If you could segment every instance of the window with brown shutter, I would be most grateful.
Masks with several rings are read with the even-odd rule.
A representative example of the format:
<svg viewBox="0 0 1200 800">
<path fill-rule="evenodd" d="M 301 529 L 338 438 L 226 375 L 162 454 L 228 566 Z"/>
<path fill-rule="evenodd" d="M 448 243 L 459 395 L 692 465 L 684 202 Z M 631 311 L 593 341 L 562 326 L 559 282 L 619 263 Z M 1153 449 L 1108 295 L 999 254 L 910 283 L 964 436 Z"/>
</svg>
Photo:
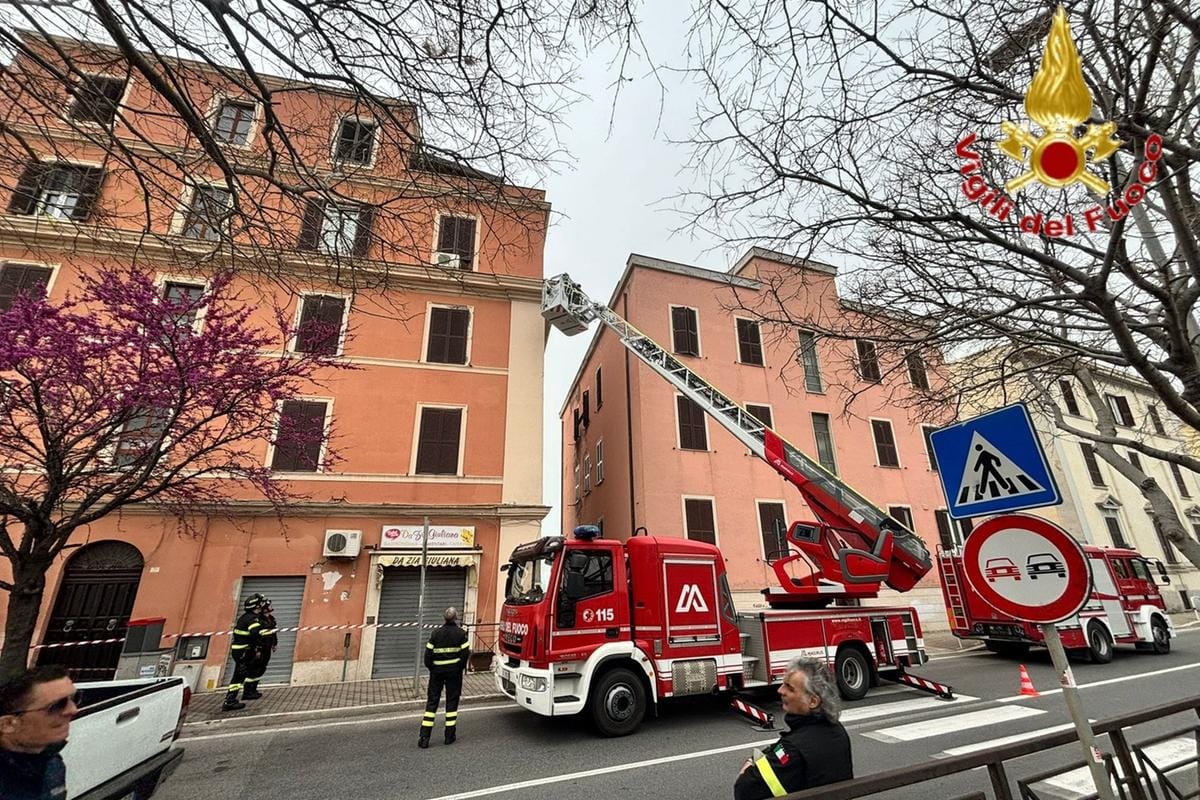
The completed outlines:
<svg viewBox="0 0 1200 800">
<path fill-rule="evenodd" d="M 697 312 L 693 309 L 685 307 L 671 307 L 671 313 L 673 348 L 674 353 L 681 355 L 699 356 L 699 342 Z"/>
<path fill-rule="evenodd" d="M 713 501 L 706 499 L 685 499 L 685 522 L 687 539 L 716 544 L 715 525 L 713 510 Z"/>
<path fill-rule="evenodd" d="M 1119 395 L 1108 394 L 1106 395 L 1110 408 L 1118 424 L 1128 427 L 1132 427 L 1136 424 L 1127 398 Z"/>
<path fill-rule="evenodd" d="M 430 311 L 429 334 L 425 361 L 433 363 L 467 364 L 467 350 L 470 313 L 469 309 L 460 309 L 433 307 Z"/>
<path fill-rule="evenodd" d="M 871 423 L 877 456 L 877 464 L 882 467 L 899 467 L 900 465 L 896 443 L 894 437 L 891 422 L 884 420 L 872 420 Z"/>
<path fill-rule="evenodd" d="M 598 412 L 601 408 L 603 404 L 603 394 L 602 369 L 598 367 L 595 372 L 595 410 Z"/>
<path fill-rule="evenodd" d="M 471 217 L 444 215 L 439 218 L 439 227 L 437 252 L 458 255 L 461 270 L 469 270 L 473 268 L 475 252 L 476 220 Z"/>
<path fill-rule="evenodd" d="M 739 356 L 739 361 L 744 364 L 761 366 L 764 364 L 760 328 L 756 321 L 738 318 L 736 322 Z"/>
<path fill-rule="evenodd" d="M 421 474 L 432 474 L 455 475 L 459 472 L 459 451 L 461 432 L 462 408 L 444 408 L 426 407 L 421 409 L 416 466 L 416 473 Z"/>
<path fill-rule="evenodd" d="M 876 346 L 873 341 L 858 339 L 856 345 L 859 374 L 862 379 L 871 382 L 881 382 L 881 375 Z"/>
<path fill-rule="evenodd" d="M 708 450 L 704 412 L 695 402 L 680 394 L 677 398 L 677 407 L 680 448 L 690 450 Z"/>
<path fill-rule="evenodd" d="M 746 411 L 766 427 L 773 427 L 772 412 L 770 407 L 765 405 L 745 404 Z"/>
<path fill-rule="evenodd" d="M 106 126 L 111 126 L 115 118 L 120 102 L 125 90 L 126 79 L 100 75 L 84 75 L 74 89 L 75 100 L 70 109 L 70 117 L 76 121 L 97 123 Z"/>
<path fill-rule="evenodd" d="M 939 469 L 936 454 L 932 441 L 932 434 L 936 429 L 929 426 L 922 426 L 930 471 L 937 472 Z"/>
<path fill-rule="evenodd" d="M 1060 391 L 1063 397 L 1066 412 L 1074 416 L 1081 416 L 1080 409 L 1071 384 L 1068 380 L 1062 379 L 1058 381 Z"/>
<path fill-rule="evenodd" d="M 770 561 L 785 557 L 789 548 L 786 539 L 787 525 L 785 517 L 784 506 L 783 502 L 759 502 L 758 507 L 759 525 L 764 557 Z"/>
<path fill-rule="evenodd" d="M 346 306 L 346 298 L 337 296 L 319 295 L 304 295 L 301 300 L 300 320 L 296 334 L 294 352 L 330 355 L 338 354 Z"/>
<path fill-rule="evenodd" d="M 1147 408 L 1147 414 L 1152 426 L 1154 433 L 1158 435 L 1166 435 L 1164 426 L 1156 405 L 1149 405 Z"/>
<path fill-rule="evenodd" d="M 44 293 L 53 271 L 49 268 L 31 265 L 7 264 L 0 264 L 0 312 L 8 311 L 17 296 L 39 296 Z"/>
<path fill-rule="evenodd" d="M 1180 493 L 1183 498 L 1190 498 L 1191 494 L 1178 464 L 1173 462 L 1167 462 Z"/>
<path fill-rule="evenodd" d="M 906 355 L 906 363 L 909 375 L 911 385 L 915 388 L 921 390 L 928 390 L 930 387 L 925 363 L 922 357 L 919 353 L 910 353 Z"/>
<path fill-rule="evenodd" d="M 290 400 L 282 403 L 278 428 L 276 432 L 271 469 L 284 472 L 319 472 L 321 452 L 324 441 L 325 421 L 327 410 L 327 403 L 323 401 Z"/>
<path fill-rule="evenodd" d="M 24 215 L 43 215 L 66 220 L 84 221 L 89 218 L 96 201 L 104 172 L 102 168 L 77 165 L 63 162 L 36 162 L 27 166 L 19 178 L 8 207 L 9 213 Z"/>
<path fill-rule="evenodd" d="M 1080 443 L 1081 451 L 1091 480 L 1094 486 L 1103 487 L 1107 485 L 1097 460 L 1093 446 L 1087 443 Z"/>
</svg>

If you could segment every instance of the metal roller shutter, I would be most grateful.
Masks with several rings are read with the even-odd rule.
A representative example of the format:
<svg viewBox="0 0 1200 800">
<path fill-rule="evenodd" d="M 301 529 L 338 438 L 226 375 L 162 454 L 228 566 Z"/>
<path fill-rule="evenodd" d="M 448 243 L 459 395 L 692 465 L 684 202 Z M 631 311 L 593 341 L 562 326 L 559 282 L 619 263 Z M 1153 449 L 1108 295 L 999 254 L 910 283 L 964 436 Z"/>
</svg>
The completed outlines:
<svg viewBox="0 0 1200 800">
<path fill-rule="evenodd" d="M 429 632 L 420 633 L 415 627 L 379 628 L 376 634 L 372 678 L 411 677 L 416 662 L 418 642 L 424 642 Z M 377 619 L 379 623 L 398 622 L 416 622 L 420 581 L 420 570 L 411 568 L 385 568 Z M 467 574 L 465 569 L 432 568 L 426 571 L 424 618 L 425 624 L 440 623 L 442 612 L 450 605 L 462 610 L 466 594 Z"/>
<path fill-rule="evenodd" d="M 242 612 L 241 605 L 245 598 L 255 593 L 261 593 L 271 600 L 277 624 L 280 628 L 299 626 L 305 582 L 305 576 L 291 577 L 244 577 L 237 605 L 235 620 Z M 265 673 L 261 680 L 261 685 L 290 683 L 295 651 L 297 631 L 279 632 L 277 650 L 273 653 Z M 227 661 L 224 682 L 228 683 L 233 671 L 233 663 L 230 657 Z"/>
</svg>

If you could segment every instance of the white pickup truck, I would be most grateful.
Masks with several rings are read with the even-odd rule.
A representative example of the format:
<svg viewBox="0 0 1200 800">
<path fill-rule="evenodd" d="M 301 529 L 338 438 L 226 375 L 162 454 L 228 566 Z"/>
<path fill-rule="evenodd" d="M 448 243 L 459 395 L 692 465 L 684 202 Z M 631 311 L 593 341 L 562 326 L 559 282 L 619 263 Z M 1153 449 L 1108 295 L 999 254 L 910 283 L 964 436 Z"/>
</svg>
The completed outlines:
<svg viewBox="0 0 1200 800">
<path fill-rule="evenodd" d="M 174 744 L 185 718 L 191 692 L 182 678 L 139 679 L 78 684 L 80 711 L 71 724 L 69 740 L 62 753 L 66 766 L 68 800 L 145 800 L 153 795 L 159 785 L 178 765 L 184 751 Z"/>
</svg>

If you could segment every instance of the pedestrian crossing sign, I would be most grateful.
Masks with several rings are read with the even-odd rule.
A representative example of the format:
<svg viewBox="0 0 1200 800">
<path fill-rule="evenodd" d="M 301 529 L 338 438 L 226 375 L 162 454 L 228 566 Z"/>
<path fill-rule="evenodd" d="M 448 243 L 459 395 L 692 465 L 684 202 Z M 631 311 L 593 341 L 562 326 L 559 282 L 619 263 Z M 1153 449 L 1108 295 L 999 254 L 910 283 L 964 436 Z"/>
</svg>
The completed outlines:
<svg viewBox="0 0 1200 800">
<path fill-rule="evenodd" d="M 1062 500 L 1026 406 L 1022 403 L 1016 403 L 932 432 L 930 438 L 950 516 L 957 519 L 989 515 L 1060 504 Z"/>
</svg>

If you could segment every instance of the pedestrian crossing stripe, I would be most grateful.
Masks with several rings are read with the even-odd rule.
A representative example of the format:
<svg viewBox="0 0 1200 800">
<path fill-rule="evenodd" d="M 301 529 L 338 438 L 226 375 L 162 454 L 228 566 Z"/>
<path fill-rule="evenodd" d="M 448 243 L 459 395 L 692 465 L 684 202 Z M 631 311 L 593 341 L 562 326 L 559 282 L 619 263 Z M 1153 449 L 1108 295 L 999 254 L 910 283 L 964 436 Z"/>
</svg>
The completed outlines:
<svg viewBox="0 0 1200 800">
<path fill-rule="evenodd" d="M 1005 498 L 1017 498 L 1046 491 L 1044 487 L 977 431 L 974 430 L 954 503 L 961 508 Z"/>
</svg>

